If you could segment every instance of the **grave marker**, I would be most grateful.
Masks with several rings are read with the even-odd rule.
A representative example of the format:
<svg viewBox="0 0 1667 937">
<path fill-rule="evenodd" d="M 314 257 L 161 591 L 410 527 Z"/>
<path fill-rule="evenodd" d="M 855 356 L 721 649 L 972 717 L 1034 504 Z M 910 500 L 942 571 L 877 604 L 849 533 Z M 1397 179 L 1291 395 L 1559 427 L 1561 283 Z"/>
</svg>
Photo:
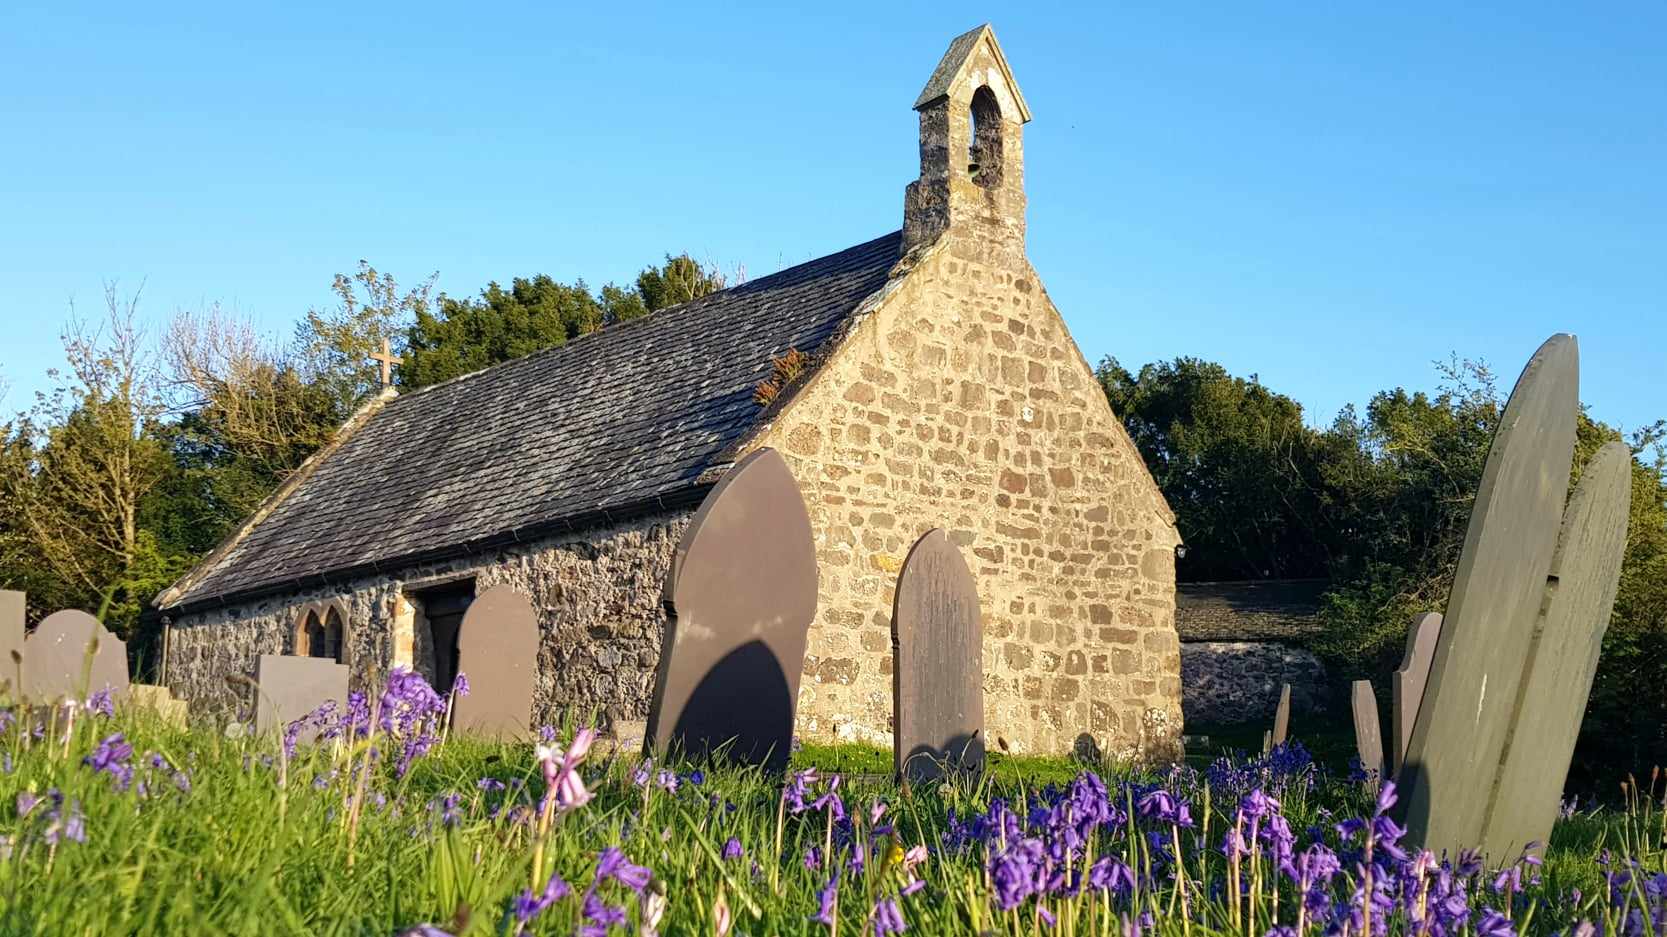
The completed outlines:
<svg viewBox="0 0 1667 937">
<path fill-rule="evenodd" d="M 1392 770 L 1398 773 L 1402 768 L 1420 704 L 1423 698 L 1432 659 L 1441 630 L 1443 615 L 1431 612 L 1420 615 L 1409 629 L 1406 650 L 1400 668 L 1393 672 L 1391 680 L 1393 730 L 1392 749 Z"/>
<path fill-rule="evenodd" d="M 1272 747 L 1277 747 L 1285 743 L 1288 736 L 1291 701 L 1291 685 L 1285 682 L 1281 688 L 1280 696 L 1276 709 L 1275 718 L 1270 741 Z"/>
<path fill-rule="evenodd" d="M 664 592 L 668 618 L 644 745 L 661 750 L 675 747 L 693 755 L 722 750 L 739 759 L 781 770 L 788 761 L 808 627 L 815 615 L 818 583 L 813 535 L 801 494 L 783 458 L 769 447 L 745 456 L 709 493 L 689 525 L 674 555 Z"/>
<path fill-rule="evenodd" d="M 1484 853 L 1498 861 L 1511 860 L 1530 843 L 1547 844 L 1555 819 L 1616 596 L 1626 539 L 1631 487 L 1632 452 L 1622 443 L 1613 441 L 1600 449 L 1586 467 L 1568 504 L 1547 586 L 1548 596 L 1523 683 L 1517 694 L 1518 714 L 1500 768 L 1481 843 Z"/>
<path fill-rule="evenodd" d="M 451 722 L 454 730 L 470 734 L 506 738 L 523 738 L 529 735 L 538 656 L 538 626 L 536 614 L 528 598 L 507 585 L 497 585 L 476 596 L 463 615 L 458 634 L 458 670 L 469 680 L 470 694 L 455 698 Z"/>
<path fill-rule="evenodd" d="M 255 729 L 259 734 L 274 730 L 281 732 L 292 722 L 310 714 L 327 701 L 335 700 L 338 713 L 344 712 L 347 700 L 349 667 L 325 658 L 302 657 L 286 655 L 262 655 L 258 658 L 256 674 Z"/>
<path fill-rule="evenodd" d="M 48 615 L 24 641 L 23 658 L 24 696 L 37 703 L 53 702 L 68 697 L 83 702 L 94 692 L 109 688 L 114 699 L 126 696 L 129 682 L 125 643 L 106 630 L 95 617 L 79 610 L 64 610 Z"/>
<path fill-rule="evenodd" d="M 1368 787 L 1375 792 L 1381 784 L 1384 777 L 1384 757 L 1378 708 L 1376 698 L 1369 680 L 1355 680 L 1351 686 L 1351 706 L 1358 756 L 1363 770 L 1368 774 Z"/>
<path fill-rule="evenodd" d="M 894 765 L 899 775 L 913 782 L 941 777 L 947 770 L 981 770 L 984 759 L 982 632 L 976 585 L 960 551 L 939 528 L 924 534 L 911 549 L 901 569 L 895 592 L 893 620 L 894 670 Z"/>
<path fill-rule="evenodd" d="M 188 718 L 188 704 L 183 700 L 175 699 L 167 687 L 147 684 L 131 684 L 129 688 L 129 705 L 154 711 L 164 722 L 176 728 L 186 729 Z"/>
<path fill-rule="evenodd" d="M 22 655 L 25 633 L 26 595 L 22 591 L 0 590 L 0 684 L 9 687 L 9 692 L 0 694 L 15 699 L 21 696 L 23 690 Z"/>
<path fill-rule="evenodd" d="M 1578 398 L 1578 356 L 1574 337 L 1557 334 L 1540 347 L 1519 378 L 1503 414 L 1488 455 L 1424 695 L 1417 716 L 1401 778 L 1403 808 L 1410 843 L 1452 854 L 1480 843 L 1493 785 L 1507 742 L 1557 540 L 1572 459 Z"/>
</svg>

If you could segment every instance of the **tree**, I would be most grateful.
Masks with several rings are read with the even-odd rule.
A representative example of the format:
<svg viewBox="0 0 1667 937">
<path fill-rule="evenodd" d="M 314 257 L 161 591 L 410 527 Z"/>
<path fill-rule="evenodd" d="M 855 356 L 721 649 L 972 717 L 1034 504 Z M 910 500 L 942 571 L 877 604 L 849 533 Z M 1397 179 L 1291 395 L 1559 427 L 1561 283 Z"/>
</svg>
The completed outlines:
<svg viewBox="0 0 1667 937">
<path fill-rule="evenodd" d="M 141 599 L 176 563 L 161 555 L 153 536 L 140 525 L 143 503 L 171 471 L 170 458 L 157 430 L 164 411 L 153 363 L 136 320 L 137 294 L 122 300 L 113 284 L 106 287 L 107 320 L 95 330 L 73 317 L 63 339 L 69 373 L 50 372 L 61 383 L 12 426 L 0 465 L 0 493 L 9 504 L 9 524 L 23 560 L 41 565 L 24 580 L 49 572 L 59 587 L 58 599 L 66 605 L 96 608 L 115 633 L 131 635 Z"/>
<path fill-rule="evenodd" d="M 337 274 L 331 286 L 339 304 L 330 310 L 310 309 L 298 327 L 294 349 L 302 380 L 324 389 L 336 408 L 338 424 L 381 390 L 380 366 L 370 358 L 387 340 L 396 355 L 403 352 L 410 322 L 428 312 L 434 301 L 433 291 L 437 273 L 403 293 L 395 279 L 362 260 L 355 274 Z"/>
<path fill-rule="evenodd" d="M 1282 578 L 1325 575 L 1328 559 L 1325 539 L 1319 535 L 1319 482 L 1314 452 L 1316 434 L 1303 423 L 1301 406 L 1289 398 L 1272 392 L 1255 380 L 1231 376 L 1219 365 L 1188 357 L 1147 365 L 1135 376 L 1109 356 L 1096 369 L 1100 382 L 1177 517 L 1186 552 L 1178 575 L 1191 580 Z"/>
<path fill-rule="evenodd" d="M 178 418 L 162 430 L 178 469 L 163 487 L 153 523 L 162 541 L 199 554 L 211 548 L 332 437 L 343 415 L 327 386 L 306 381 L 297 355 L 259 337 L 251 323 L 214 306 L 200 313 L 180 312 L 162 341 L 171 407 Z"/>
<path fill-rule="evenodd" d="M 683 254 L 641 271 L 630 289 L 608 284 L 593 296 L 583 279 L 567 285 L 545 275 L 513 279 L 508 290 L 493 282 L 475 299 L 440 299 L 438 315 L 419 309 L 406 335 L 405 360 L 400 369 L 401 386 L 406 389 L 423 387 L 551 347 L 557 347 L 578 336 L 714 292 L 725 287 L 726 277 Z"/>
</svg>

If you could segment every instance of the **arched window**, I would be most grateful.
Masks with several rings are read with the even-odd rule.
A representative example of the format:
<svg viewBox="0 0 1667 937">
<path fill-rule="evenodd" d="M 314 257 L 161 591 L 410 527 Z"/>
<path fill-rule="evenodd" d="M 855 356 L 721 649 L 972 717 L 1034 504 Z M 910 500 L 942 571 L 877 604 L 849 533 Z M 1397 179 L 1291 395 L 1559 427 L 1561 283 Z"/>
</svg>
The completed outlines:
<svg viewBox="0 0 1667 937">
<path fill-rule="evenodd" d="M 338 663 L 345 663 L 345 622 L 339 607 L 333 604 L 325 608 L 311 607 L 304 610 L 296 630 L 294 654 L 301 656 L 333 660 Z"/>
<path fill-rule="evenodd" d="M 981 86 L 974 92 L 971 102 L 971 132 L 969 142 L 969 172 L 974 182 L 985 188 L 993 188 L 1001 182 L 1003 158 L 1001 110 L 995 95 L 988 86 Z"/>
</svg>

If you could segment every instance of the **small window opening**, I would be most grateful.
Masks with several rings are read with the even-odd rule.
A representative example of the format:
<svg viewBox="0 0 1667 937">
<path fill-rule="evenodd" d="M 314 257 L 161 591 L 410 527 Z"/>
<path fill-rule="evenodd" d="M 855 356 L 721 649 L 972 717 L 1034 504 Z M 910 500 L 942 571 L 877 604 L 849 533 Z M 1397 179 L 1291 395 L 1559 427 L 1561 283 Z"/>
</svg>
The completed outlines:
<svg viewBox="0 0 1667 937">
<path fill-rule="evenodd" d="M 988 86 L 982 86 L 975 91 L 970 105 L 972 130 L 969 142 L 968 171 L 974 182 L 985 188 L 992 188 L 1000 183 L 1003 163 L 1000 104 Z"/>
<path fill-rule="evenodd" d="M 345 663 L 345 622 L 339 608 L 332 606 L 321 612 L 317 609 L 309 609 L 304 613 L 296 631 L 295 642 L 295 655 L 332 660 L 338 663 Z"/>
</svg>

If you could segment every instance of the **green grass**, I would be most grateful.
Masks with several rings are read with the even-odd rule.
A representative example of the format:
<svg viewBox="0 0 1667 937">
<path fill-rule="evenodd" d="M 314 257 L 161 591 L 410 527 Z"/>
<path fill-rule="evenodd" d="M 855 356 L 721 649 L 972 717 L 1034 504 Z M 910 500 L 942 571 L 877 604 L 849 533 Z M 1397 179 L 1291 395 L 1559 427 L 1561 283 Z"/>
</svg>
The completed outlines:
<svg viewBox="0 0 1667 937">
<path fill-rule="evenodd" d="M 275 741 L 169 728 L 142 713 L 119 712 L 114 718 L 82 717 L 69 736 L 30 742 L 16 728 L 0 735 L 9 770 L 0 776 L 0 934 L 391 935 L 425 922 L 470 935 L 515 932 L 505 912 L 517 894 L 553 870 L 581 891 L 591 882 L 602 847 L 619 846 L 632 861 L 649 867 L 666 893 L 665 934 L 709 934 L 719 893 L 733 915 L 735 935 L 828 935 L 832 929 L 811 921 L 826 873 L 805 868 L 806 850 L 827 845 L 832 834 L 826 813 L 782 813 L 782 781 L 753 769 L 707 767 L 702 785 L 684 780 L 677 793 L 634 784 L 635 753 L 592 757 L 581 770 L 596 799 L 558 819 L 544 838 L 524 818 L 545 789 L 531 747 L 451 739 L 402 778 L 375 766 L 359 787 L 365 747 L 322 746 L 283 760 Z M 895 837 L 873 843 L 863 870 L 843 877 L 836 934 L 871 934 L 870 909 L 904 881 L 890 849 L 940 843 L 950 809 L 965 817 L 1000 797 L 1022 803 L 1026 795 L 1073 778 L 1085 767 L 1070 760 L 994 757 L 980 779 L 902 790 L 890 780 L 890 753 L 856 746 L 805 745 L 794 764 L 845 776 L 839 791 L 869 843 L 871 804 L 884 803 Z M 1560 825 L 1533 899 L 1535 932 L 1563 925 L 1581 911 L 1565 903 L 1570 889 L 1602 895 L 1598 853 L 1607 847 L 1663 870 L 1660 814 L 1638 810 L 1583 816 Z M 917 870 L 926 887 L 901 902 L 911 934 L 1028 933 L 1039 927 L 1035 902 L 1002 912 L 993 901 L 983 849 L 934 855 Z M 1224 897 L 1194 896 L 1194 923 L 1181 924 L 1173 886 L 1158 885 L 1118 905 L 1102 900 L 1051 901 L 1061 933 L 1121 933 L 1120 915 L 1152 909 L 1157 934 L 1263 933 L 1272 919 L 1265 900 L 1278 889 L 1263 887 L 1254 925 L 1234 925 Z M 1331 782 L 1286 791 L 1285 812 L 1296 829 L 1366 807 L 1366 798 L 1353 786 Z M 78 804 L 85 817 L 86 842 L 47 843 L 44 807 L 19 817 L 16 794 L 51 790 Z M 118 731 L 134 745 L 136 772 L 128 791 L 82 762 L 100 740 Z M 579 900 L 570 897 L 534 920 L 527 933 L 571 934 L 580 922 Z M 1154 860 L 1140 840 L 1107 839 L 1090 846 L 1138 867 Z M 641 902 L 618 883 L 607 883 L 598 895 L 624 908 L 630 924 L 611 933 L 636 935 Z M 1186 858 L 1197 879 L 1224 875 L 1222 856 L 1207 848 Z M 1219 841 L 1227 801 L 1213 792 L 1209 845 Z M 744 858 L 724 860 L 719 853 L 732 837 L 746 850 Z M 480 790 L 482 777 L 521 786 L 502 792 Z M 444 817 L 446 795 L 457 795 L 455 823 Z M 190 774 L 188 792 L 175 783 L 173 765 Z M 1100 765 L 1109 785 L 1129 772 Z M 148 752 L 158 753 L 171 767 L 148 768 Z"/>
</svg>

